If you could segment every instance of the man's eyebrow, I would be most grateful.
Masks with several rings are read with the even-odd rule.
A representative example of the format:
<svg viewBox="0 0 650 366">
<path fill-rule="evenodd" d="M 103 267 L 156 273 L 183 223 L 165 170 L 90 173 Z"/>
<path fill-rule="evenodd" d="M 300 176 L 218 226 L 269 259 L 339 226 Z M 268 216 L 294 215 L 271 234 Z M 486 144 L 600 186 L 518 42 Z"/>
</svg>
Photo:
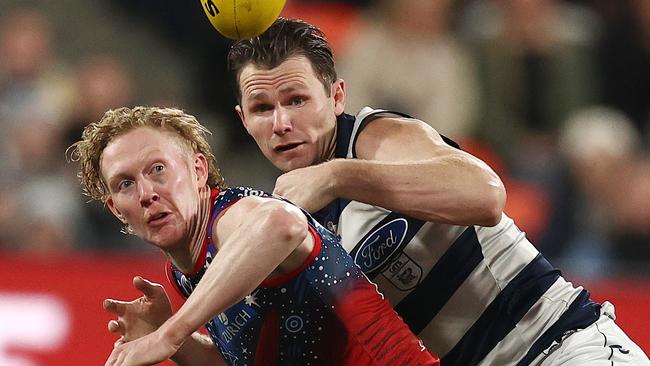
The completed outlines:
<svg viewBox="0 0 650 366">
<path fill-rule="evenodd" d="M 289 85 L 287 86 L 283 86 L 283 87 L 279 89 L 279 93 L 289 93 L 294 91 L 299 88 L 294 85 Z"/>
<path fill-rule="evenodd" d="M 303 90 L 307 88 L 304 84 L 297 82 L 292 82 L 277 89 L 279 94 L 284 95 L 292 93 L 298 91 Z M 254 102 L 263 101 L 268 98 L 269 94 L 267 90 L 260 90 L 258 91 L 254 91 L 250 93 L 243 96 L 243 99 Z"/>
<path fill-rule="evenodd" d="M 254 92 L 246 96 L 246 99 L 254 101 L 257 101 L 265 99 L 268 95 L 269 94 L 263 91 L 258 91 L 260 92 Z"/>
<path fill-rule="evenodd" d="M 107 178 L 107 184 L 109 187 L 114 184 L 117 183 L 127 176 L 127 175 L 123 173 L 119 173 L 111 176 Z"/>
</svg>

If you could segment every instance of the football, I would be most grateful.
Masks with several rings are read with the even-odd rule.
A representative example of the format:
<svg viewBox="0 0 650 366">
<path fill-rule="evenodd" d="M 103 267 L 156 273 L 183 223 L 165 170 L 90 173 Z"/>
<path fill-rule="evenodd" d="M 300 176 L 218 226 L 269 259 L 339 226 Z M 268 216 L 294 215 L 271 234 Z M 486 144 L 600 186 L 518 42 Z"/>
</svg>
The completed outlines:
<svg viewBox="0 0 650 366">
<path fill-rule="evenodd" d="M 200 0 L 204 12 L 215 29 L 224 36 L 236 40 L 253 38 L 264 32 L 277 19 L 287 0 Z"/>
</svg>

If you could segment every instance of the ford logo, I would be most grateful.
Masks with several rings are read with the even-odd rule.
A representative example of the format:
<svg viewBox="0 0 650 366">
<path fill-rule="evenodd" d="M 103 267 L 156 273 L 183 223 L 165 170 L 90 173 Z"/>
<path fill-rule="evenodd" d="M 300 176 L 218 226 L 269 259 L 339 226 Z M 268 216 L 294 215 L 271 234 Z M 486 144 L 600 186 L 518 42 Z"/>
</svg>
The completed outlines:
<svg viewBox="0 0 650 366">
<path fill-rule="evenodd" d="M 385 224 L 367 236 L 366 240 L 360 245 L 359 249 L 355 255 L 354 261 L 365 273 L 370 272 L 382 266 L 399 248 L 406 235 L 408 224 L 405 218 L 398 218 Z"/>
</svg>

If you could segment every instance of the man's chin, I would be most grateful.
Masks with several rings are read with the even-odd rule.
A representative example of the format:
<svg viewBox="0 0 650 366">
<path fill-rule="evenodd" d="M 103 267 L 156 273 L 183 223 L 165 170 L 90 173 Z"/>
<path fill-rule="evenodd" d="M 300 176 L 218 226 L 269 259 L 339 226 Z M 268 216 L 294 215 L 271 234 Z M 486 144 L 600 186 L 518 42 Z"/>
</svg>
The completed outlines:
<svg viewBox="0 0 650 366">
<path fill-rule="evenodd" d="M 277 168 L 286 173 L 287 172 L 297 169 L 308 167 L 311 164 L 306 160 L 308 159 L 300 158 L 294 158 L 296 159 L 286 160 L 279 163 L 280 164 L 275 164 Z"/>
<path fill-rule="evenodd" d="M 175 240 L 173 233 L 165 233 L 164 230 L 154 233 L 150 233 L 144 240 L 151 245 L 159 248 L 165 251 L 176 249 L 178 246 L 179 240 Z"/>
</svg>

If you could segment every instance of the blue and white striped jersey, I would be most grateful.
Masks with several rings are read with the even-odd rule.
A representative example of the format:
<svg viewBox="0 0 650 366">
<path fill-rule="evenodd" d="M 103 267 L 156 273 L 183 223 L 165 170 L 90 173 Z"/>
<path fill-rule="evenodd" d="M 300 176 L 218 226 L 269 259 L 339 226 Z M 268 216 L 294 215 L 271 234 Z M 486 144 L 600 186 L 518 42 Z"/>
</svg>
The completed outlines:
<svg viewBox="0 0 650 366">
<path fill-rule="evenodd" d="M 342 239 L 342 243 L 354 260 L 377 285 L 411 329 L 422 338 L 426 346 L 441 357 L 441 365 L 527 365 L 556 339 L 568 330 L 584 328 L 598 319 L 600 305 L 591 301 L 587 291 L 566 281 L 536 249 L 506 214 L 495 227 L 459 226 L 426 222 L 383 208 L 338 198 L 313 216 Z M 365 126 L 382 113 L 405 116 L 399 113 L 363 108 L 356 117 L 344 114 L 338 118 L 336 158 L 355 158 L 356 139 Z"/>
</svg>

